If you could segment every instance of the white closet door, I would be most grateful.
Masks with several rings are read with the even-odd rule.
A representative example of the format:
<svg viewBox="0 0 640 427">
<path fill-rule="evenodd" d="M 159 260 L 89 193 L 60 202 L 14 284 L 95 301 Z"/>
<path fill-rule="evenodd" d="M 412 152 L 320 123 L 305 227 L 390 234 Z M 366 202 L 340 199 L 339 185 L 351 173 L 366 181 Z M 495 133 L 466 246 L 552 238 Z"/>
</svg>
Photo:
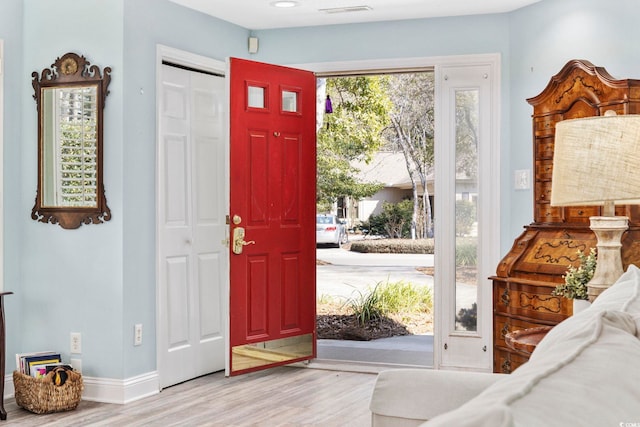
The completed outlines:
<svg viewBox="0 0 640 427">
<path fill-rule="evenodd" d="M 223 243 L 226 231 L 224 202 L 225 174 L 225 78 L 163 65 L 161 70 L 160 117 L 160 145 L 158 149 L 158 267 L 159 281 L 159 371 L 161 388 L 225 368 L 224 286 L 228 276 L 228 261 L 227 248 Z"/>
</svg>

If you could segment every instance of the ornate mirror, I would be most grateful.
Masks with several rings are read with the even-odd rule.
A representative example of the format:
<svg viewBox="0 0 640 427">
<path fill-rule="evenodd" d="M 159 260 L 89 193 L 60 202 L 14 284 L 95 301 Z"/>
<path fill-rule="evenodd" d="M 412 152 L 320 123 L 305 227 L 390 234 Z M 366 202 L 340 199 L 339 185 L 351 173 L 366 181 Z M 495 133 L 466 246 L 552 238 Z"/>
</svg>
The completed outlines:
<svg viewBox="0 0 640 427">
<path fill-rule="evenodd" d="M 105 66 L 103 75 L 99 67 L 90 64 L 84 56 L 68 53 L 56 59 L 50 68 L 43 69 L 40 75 L 36 72 L 32 72 L 32 84 L 38 112 L 38 179 L 36 200 L 32 212 L 32 218 L 40 222 L 57 224 L 66 229 L 76 229 L 82 224 L 101 223 L 110 219 L 111 215 L 104 192 L 102 159 L 103 135 L 103 111 L 110 81 L 111 68 Z"/>
</svg>

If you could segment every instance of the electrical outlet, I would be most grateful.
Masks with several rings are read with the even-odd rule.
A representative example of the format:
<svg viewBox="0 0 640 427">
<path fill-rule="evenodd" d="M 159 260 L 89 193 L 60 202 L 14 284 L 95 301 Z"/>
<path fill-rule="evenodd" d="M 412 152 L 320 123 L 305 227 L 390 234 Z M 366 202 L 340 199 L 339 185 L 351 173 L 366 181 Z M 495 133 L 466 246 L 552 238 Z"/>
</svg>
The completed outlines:
<svg viewBox="0 0 640 427">
<path fill-rule="evenodd" d="M 72 332 L 70 335 L 70 352 L 73 354 L 77 354 L 81 353 L 81 333 L 77 332 Z"/>
<path fill-rule="evenodd" d="M 142 344 L 142 324 L 135 324 L 134 329 L 134 346 L 138 346 Z"/>
</svg>

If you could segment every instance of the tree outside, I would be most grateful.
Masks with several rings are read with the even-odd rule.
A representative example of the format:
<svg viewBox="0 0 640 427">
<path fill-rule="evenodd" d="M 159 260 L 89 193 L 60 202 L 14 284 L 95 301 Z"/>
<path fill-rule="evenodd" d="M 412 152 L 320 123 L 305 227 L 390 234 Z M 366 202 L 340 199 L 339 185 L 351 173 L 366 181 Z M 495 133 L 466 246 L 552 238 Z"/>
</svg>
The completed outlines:
<svg viewBox="0 0 640 427">
<path fill-rule="evenodd" d="M 317 205 L 319 211 L 328 211 L 340 198 L 349 198 L 355 201 L 371 196 L 382 188 L 382 184 L 358 181 L 358 171 L 350 164 L 356 160 L 368 162 L 376 152 L 382 149 L 402 153 L 412 188 L 410 222 L 403 226 L 412 240 L 433 237 L 433 217 L 429 182 L 433 180 L 435 158 L 434 154 L 435 84 L 433 71 L 375 76 L 342 77 L 327 79 L 326 90 L 332 102 L 333 112 L 324 115 L 324 120 L 318 132 L 318 167 Z M 477 94 L 473 91 L 459 91 L 456 96 L 456 174 L 474 182 L 477 178 Z M 460 214 L 458 227 L 461 234 L 466 234 L 473 224 L 468 223 L 475 218 L 475 201 L 457 204 Z M 404 234 L 393 231 L 392 235 Z"/>
<path fill-rule="evenodd" d="M 324 122 L 317 135 L 317 203 L 319 211 L 327 211 L 339 198 L 348 197 L 357 200 L 374 195 L 381 187 L 379 183 L 360 182 L 357 177 L 357 171 L 349 163 L 355 160 L 369 161 L 371 157 L 383 144 L 382 132 L 388 122 L 390 102 L 384 91 L 383 76 L 373 77 L 347 77 L 328 79 L 326 83 L 326 91 L 332 102 L 333 111 L 324 115 Z"/>
<path fill-rule="evenodd" d="M 429 72 L 417 73 L 397 74 L 390 76 L 387 80 L 387 92 L 393 105 L 390 115 L 390 126 L 385 129 L 385 136 L 392 149 L 403 153 L 407 169 L 411 180 L 412 188 L 413 213 L 410 226 L 411 238 L 426 238 L 433 235 L 432 209 L 429 196 L 428 184 L 428 177 L 433 173 L 434 167 L 434 72 Z"/>
</svg>

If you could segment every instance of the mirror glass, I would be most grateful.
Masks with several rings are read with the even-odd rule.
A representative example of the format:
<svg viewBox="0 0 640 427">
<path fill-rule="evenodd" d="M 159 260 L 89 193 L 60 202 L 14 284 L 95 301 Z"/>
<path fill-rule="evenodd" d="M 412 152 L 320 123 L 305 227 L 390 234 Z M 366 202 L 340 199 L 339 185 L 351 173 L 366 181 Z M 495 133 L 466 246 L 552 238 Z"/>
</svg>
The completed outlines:
<svg viewBox="0 0 640 427">
<path fill-rule="evenodd" d="M 32 73 L 32 83 L 38 111 L 38 185 L 35 205 L 32 211 L 32 219 L 45 223 L 57 224 L 66 229 L 78 228 L 83 224 L 98 224 L 110 220 L 111 214 L 107 204 L 104 190 L 102 166 L 103 126 L 103 111 L 112 69 L 105 67 L 104 72 L 98 67 L 89 63 L 85 57 L 71 52 L 60 57 L 48 68 Z"/>
<path fill-rule="evenodd" d="M 43 105 L 42 118 L 43 123 L 42 166 L 42 207 L 97 207 L 97 86 L 84 86 L 42 89 L 42 101 Z"/>
</svg>

